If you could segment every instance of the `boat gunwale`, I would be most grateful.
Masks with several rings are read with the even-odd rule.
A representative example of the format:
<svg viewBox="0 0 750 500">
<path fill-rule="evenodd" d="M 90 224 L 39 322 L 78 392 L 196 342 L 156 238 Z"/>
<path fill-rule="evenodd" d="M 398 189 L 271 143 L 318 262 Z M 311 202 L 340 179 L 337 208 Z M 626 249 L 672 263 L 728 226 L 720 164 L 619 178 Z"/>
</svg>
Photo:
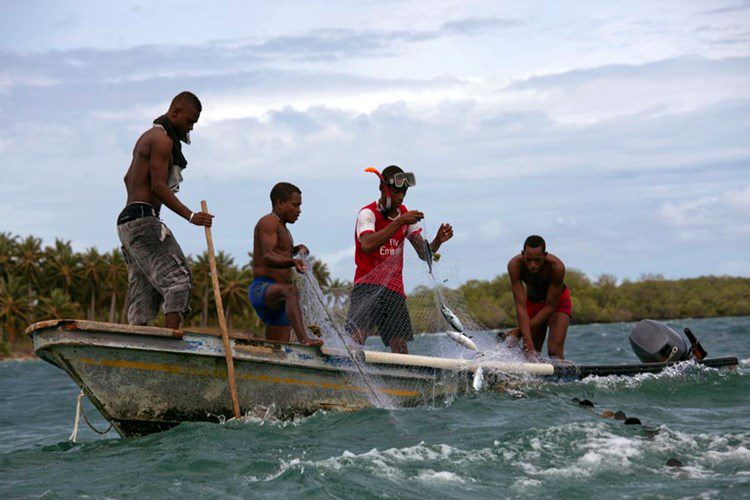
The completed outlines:
<svg viewBox="0 0 750 500">
<path fill-rule="evenodd" d="M 349 357 L 343 354 L 323 352 L 316 346 L 305 346 L 301 344 L 241 338 L 235 340 L 233 359 L 238 363 L 258 363 L 299 369 L 346 373 L 354 370 L 351 366 L 341 365 L 340 361 L 351 363 Z M 121 344 L 117 345 L 109 345 L 96 338 L 85 338 L 77 339 L 39 341 L 44 344 L 35 348 L 35 352 L 41 359 L 59 367 L 54 360 L 40 354 L 48 352 L 53 353 L 55 347 L 93 347 L 106 349 L 138 351 L 169 354 L 180 356 L 197 356 L 224 359 L 223 351 L 168 349 L 158 346 Z M 379 370 L 373 375 L 386 378 L 430 378 L 437 374 L 452 373 L 462 373 L 467 370 L 446 370 L 438 368 L 380 363 L 366 363 Z M 30 336 L 47 332 L 67 334 L 79 334 L 85 336 L 98 334 L 115 337 L 114 342 L 119 336 L 128 337 L 126 332 L 61 329 L 46 325 L 29 333 Z M 282 348 L 280 352 L 287 355 L 283 358 L 275 358 L 243 349 L 247 347 L 272 348 L 282 346 L 289 346 L 311 352 L 294 353 Z M 293 358 L 295 354 L 307 355 L 314 361 L 317 357 L 318 362 L 308 363 L 304 359 Z M 186 331 L 189 335 L 206 336 L 211 339 L 216 339 L 213 335 L 197 332 Z M 187 342 L 190 340 L 183 338 L 171 338 L 177 341 Z M 158 339 L 171 340 L 167 336 Z M 335 360 L 327 363 L 326 359 Z"/>
</svg>

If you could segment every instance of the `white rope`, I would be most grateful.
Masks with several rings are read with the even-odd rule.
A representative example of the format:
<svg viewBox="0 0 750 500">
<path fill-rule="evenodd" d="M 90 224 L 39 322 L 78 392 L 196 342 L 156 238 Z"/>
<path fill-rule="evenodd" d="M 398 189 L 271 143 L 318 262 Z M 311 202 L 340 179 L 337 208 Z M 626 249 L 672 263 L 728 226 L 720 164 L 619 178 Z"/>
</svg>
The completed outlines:
<svg viewBox="0 0 750 500">
<path fill-rule="evenodd" d="M 75 417 L 73 430 L 68 440 L 74 443 L 78 442 L 77 441 L 77 437 L 81 410 L 81 399 L 84 395 L 83 389 L 78 396 L 77 399 Z"/>
<path fill-rule="evenodd" d="M 112 425 L 111 423 L 105 431 L 101 431 L 94 427 L 85 414 L 81 401 L 85 394 L 82 389 L 80 393 L 77 397 L 76 408 L 76 412 L 73 430 L 68 440 L 76 444 L 79 425 L 81 415 L 85 422 L 89 427 L 93 431 L 100 435 L 104 435 L 112 429 Z"/>
</svg>

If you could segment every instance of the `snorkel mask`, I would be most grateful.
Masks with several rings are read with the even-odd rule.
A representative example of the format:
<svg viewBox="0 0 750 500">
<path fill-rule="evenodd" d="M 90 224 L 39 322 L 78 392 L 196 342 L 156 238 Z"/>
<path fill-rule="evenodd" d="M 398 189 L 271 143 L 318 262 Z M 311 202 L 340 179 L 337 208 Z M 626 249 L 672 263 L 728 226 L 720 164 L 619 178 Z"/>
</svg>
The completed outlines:
<svg viewBox="0 0 750 500">
<path fill-rule="evenodd" d="M 387 181 L 379 171 L 373 167 L 368 167 L 364 171 L 373 173 L 378 176 L 386 194 L 386 205 L 384 208 L 384 214 L 386 214 L 390 209 L 392 205 L 392 188 L 400 190 L 416 186 L 416 180 L 415 175 L 411 172 L 399 172 L 390 177 Z"/>
</svg>

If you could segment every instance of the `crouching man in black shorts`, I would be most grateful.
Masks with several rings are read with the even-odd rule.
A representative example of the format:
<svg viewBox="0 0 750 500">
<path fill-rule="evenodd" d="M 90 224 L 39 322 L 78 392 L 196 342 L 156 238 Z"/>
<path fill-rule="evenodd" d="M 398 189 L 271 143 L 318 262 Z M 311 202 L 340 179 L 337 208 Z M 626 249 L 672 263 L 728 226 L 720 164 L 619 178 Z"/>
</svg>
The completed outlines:
<svg viewBox="0 0 750 500">
<path fill-rule="evenodd" d="M 404 240 L 408 238 L 421 258 L 426 258 L 425 242 L 418 222 L 425 216 L 417 210 L 410 211 L 402 204 L 408 188 L 416 184 L 414 173 L 403 172 L 401 168 L 392 165 L 386 168 L 381 174 L 373 169 L 368 169 L 380 177 L 380 198 L 360 210 L 357 219 L 355 233 L 355 257 L 356 269 L 347 320 L 349 331 L 361 345 L 368 335 L 378 333 L 385 344 L 395 353 L 408 353 L 407 342 L 414 339 L 403 285 L 403 258 Z M 442 244 L 453 236 L 452 226 L 444 222 L 440 227 L 435 238 L 429 245 L 431 252 L 436 252 Z"/>
</svg>

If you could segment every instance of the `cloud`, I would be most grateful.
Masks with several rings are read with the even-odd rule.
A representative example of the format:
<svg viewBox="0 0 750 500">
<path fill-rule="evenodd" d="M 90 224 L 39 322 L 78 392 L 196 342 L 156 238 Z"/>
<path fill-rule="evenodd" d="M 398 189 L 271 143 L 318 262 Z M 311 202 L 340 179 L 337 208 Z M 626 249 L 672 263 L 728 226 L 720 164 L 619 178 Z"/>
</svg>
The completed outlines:
<svg viewBox="0 0 750 500">
<path fill-rule="evenodd" d="M 355 254 L 355 249 L 354 245 L 352 245 L 334 252 L 320 254 L 320 259 L 327 264 L 332 268 L 339 266 L 341 263 L 352 260 Z"/>
<path fill-rule="evenodd" d="M 321 29 L 290 35 L 215 41 L 201 45 L 141 46 L 116 50 L 82 49 L 34 53 L 0 52 L 0 162 L 4 178 L 22 180 L 15 188 L 1 189 L 12 217 L 5 222 L 5 230 L 36 233 L 48 240 L 57 235 L 111 249 L 117 243 L 112 221 L 124 202 L 122 180 L 136 139 L 179 89 L 192 89 L 202 98 L 205 110 L 186 152 L 190 163 L 180 197 L 191 207 L 205 197 L 218 215 L 214 234 L 220 247 L 243 257 L 250 245 L 252 222 L 268 210 L 267 191 L 276 180 L 290 180 L 305 191 L 305 217 L 293 231 L 342 278 L 352 278 L 352 228 L 357 209 L 377 196 L 375 183 L 361 171 L 365 166 L 397 163 L 417 172 L 421 184 L 409 193 L 408 206 L 425 211 L 433 231 L 441 220 L 451 221 L 458 235 L 444 249 L 447 264 L 460 261 L 459 280 L 497 275 L 528 234 L 541 232 L 568 265 L 595 273 L 612 272 L 623 278 L 651 271 L 675 275 L 717 272 L 719 263 L 704 258 L 710 246 L 739 240 L 731 222 L 738 212 L 748 221 L 743 203 L 750 156 L 750 92 L 750 57 L 702 57 L 678 57 L 642 63 L 640 58 L 602 56 L 608 63 L 580 69 L 577 61 L 555 59 L 554 47 L 546 47 L 541 57 L 525 50 L 518 56 L 526 66 L 484 64 L 448 66 L 445 57 L 456 45 L 459 56 L 502 49 L 502 43 L 469 45 L 470 37 L 517 36 L 530 24 L 490 16 L 430 24 L 436 28 L 379 30 Z M 200 253 L 205 242 L 190 226 L 166 214 L 186 252 Z M 681 238 L 692 238 L 693 245 L 681 245 L 678 256 L 663 249 Z M 439 61 L 411 71 L 423 54 Z M 395 55 L 386 65 L 378 58 Z"/>
<path fill-rule="evenodd" d="M 265 39 L 247 38 L 219 40 L 198 45 L 143 45 L 121 49 L 108 49 L 82 48 L 57 51 L 23 53 L 4 50 L 0 54 L 4 74 L 11 75 L 14 86 L 28 85 L 35 80 L 52 78 L 65 84 L 96 83 L 114 84 L 121 82 L 149 80 L 156 78 L 173 78 L 244 73 L 259 68 L 283 69 L 286 64 L 315 63 L 388 56 L 407 50 L 407 45 L 457 36 L 469 36 L 520 25 L 520 21 L 495 18 L 469 18 L 446 23 L 434 30 L 316 29 L 303 34 L 270 37 Z"/>
<path fill-rule="evenodd" d="M 665 202 L 659 215 L 669 228 L 682 240 L 711 240 L 719 237 L 730 240 L 745 241 L 750 237 L 750 184 L 742 189 L 726 191 L 718 195 L 713 195 L 682 202 Z"/>
<path fill-rule="evenodd" d="M 446 33 L 450 33 L 472 35 L 483 32 L 516 27 L 523 25 L 523 21 L 516 19 L 506 19 L 493 17 L 491 18 L 468 18 L 456 21 L 448 22 L 443 24 L 440 31 Z"/>
<path fill-rule="evenodd" d="M 491 240 L 495 240 L 499 237 L 503 235 L 503 226 L 501 222 L 496 218 L 490 218 L 486 220 L 481 222 L 478 229 L 479 233 L 484 239 Z"/>
<path fill-rule="evenodd" d="M 739 4 L 729 5 L 725 7 L 710 10 L 701 12 L 700 14 L 706 15 L 727 14 L 731 14 L 748 10 L 750 10 L 750 0 L 742 0 Z"/>
</svg>

